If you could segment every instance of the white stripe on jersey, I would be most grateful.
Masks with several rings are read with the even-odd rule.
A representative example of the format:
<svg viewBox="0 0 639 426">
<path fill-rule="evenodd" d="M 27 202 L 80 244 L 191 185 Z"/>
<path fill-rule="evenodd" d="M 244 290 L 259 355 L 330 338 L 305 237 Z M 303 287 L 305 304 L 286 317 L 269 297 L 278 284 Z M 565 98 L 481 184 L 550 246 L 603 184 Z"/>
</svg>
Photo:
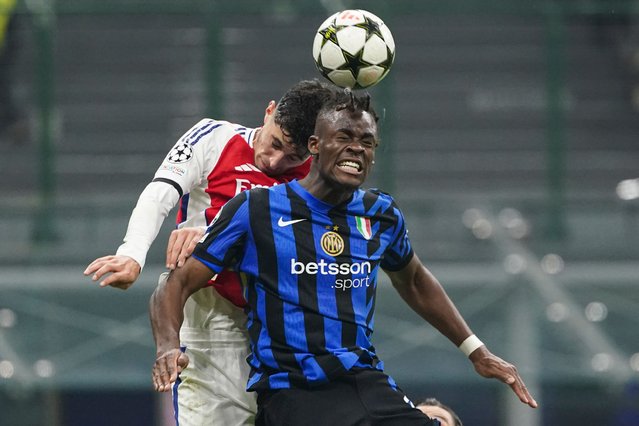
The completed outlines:
<svg viewBox="0 0 639 426">
<path fill-rule="evenodd" d="M 233 168 L 237 171 L 251 172 L 252 171 L 260 173 L 263 172 L 258 168 L 254 164 L 246 163 L 239 166 L 235 166 L 237 167 Z"/>
</svg>

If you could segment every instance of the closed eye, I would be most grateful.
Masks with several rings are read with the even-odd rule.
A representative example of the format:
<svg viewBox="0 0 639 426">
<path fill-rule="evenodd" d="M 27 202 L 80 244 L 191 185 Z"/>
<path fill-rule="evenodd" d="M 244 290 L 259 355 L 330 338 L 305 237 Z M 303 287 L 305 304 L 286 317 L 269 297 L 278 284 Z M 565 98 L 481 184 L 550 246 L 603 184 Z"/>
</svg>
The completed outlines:
<svg viewBox="0 0 639 426">
<path fill-rule="evenodd" d="M 373 147 L 377 146 L 377 145 L 376 141 L 372 138 L 364 138 L 366 139 L 362 139 L 361 144 L 366 147 Z"/>
</svg>

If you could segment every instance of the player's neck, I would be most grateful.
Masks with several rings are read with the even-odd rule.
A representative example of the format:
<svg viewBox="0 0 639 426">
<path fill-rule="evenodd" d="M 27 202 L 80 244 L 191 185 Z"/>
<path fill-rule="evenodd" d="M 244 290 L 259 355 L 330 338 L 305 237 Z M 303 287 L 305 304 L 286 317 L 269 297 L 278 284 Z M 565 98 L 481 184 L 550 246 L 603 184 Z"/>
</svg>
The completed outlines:
<svg viewBox="0 0 639 426">
<path fill-rule="evenodd" d="M 336 183 L 332 184 L 311 172 L 310 174 L 299 182 L 301 186 L 305 189 L 314 197 L 328 204 L 335 205 L 341 204 L 351 199 L 354 193 L 357 188 L 347 188 L 343 185 Z"/>
</svg>

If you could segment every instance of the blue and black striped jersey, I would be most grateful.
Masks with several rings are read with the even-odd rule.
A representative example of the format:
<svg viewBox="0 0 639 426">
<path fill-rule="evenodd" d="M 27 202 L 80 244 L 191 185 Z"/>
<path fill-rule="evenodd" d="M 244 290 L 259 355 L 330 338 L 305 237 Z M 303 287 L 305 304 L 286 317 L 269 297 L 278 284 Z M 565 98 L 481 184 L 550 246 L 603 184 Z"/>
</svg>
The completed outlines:
<svg viewBox="0 0 639 426">
<path fill-rule="evenodd" d="M 244 274 L 247 300 L 250 308 L 248 325 L 252 354 L 249 360 L 252 369 L 248 390 L 289 388 L 323 383 L 353 368 L 367 368 L 384 369 L 371 342 L 378 269 L 399 270 L 411 260 L 413 252 L 405 227 L 403 216 L 390 195 L 374 190 L 357 190 L 349 201 L 338 205 L 330 205 L 312 196 L 297 181 L 266 189 L 260 188 L 241 193 L 226 204 L 193 255 L 216 273 L 228 264 Z"/>
</svg>

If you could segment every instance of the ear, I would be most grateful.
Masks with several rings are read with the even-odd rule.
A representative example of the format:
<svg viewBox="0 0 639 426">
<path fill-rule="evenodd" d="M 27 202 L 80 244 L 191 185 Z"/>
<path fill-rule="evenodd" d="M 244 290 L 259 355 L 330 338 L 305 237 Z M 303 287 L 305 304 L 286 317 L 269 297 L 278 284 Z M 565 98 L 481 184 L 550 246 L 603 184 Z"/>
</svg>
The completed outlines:
<svg viewBox="0 0 639 426">
<path fill-rule="evenodd" d="M 311 155 L 317 155 L 319 152 L 319 139 L 316 135 L 311 135 L 308 140 L 308 142 L 307 146 Z"/>
<path fill-rule="evenodd" d="M 273 116 L 274 113 L 276 108 L 276 103 L 273 99 L 268 104 L 265 110 L 264 120 L 264 124 L 266 124 L 269 119 L 269 117 Z"/>
</svg>

